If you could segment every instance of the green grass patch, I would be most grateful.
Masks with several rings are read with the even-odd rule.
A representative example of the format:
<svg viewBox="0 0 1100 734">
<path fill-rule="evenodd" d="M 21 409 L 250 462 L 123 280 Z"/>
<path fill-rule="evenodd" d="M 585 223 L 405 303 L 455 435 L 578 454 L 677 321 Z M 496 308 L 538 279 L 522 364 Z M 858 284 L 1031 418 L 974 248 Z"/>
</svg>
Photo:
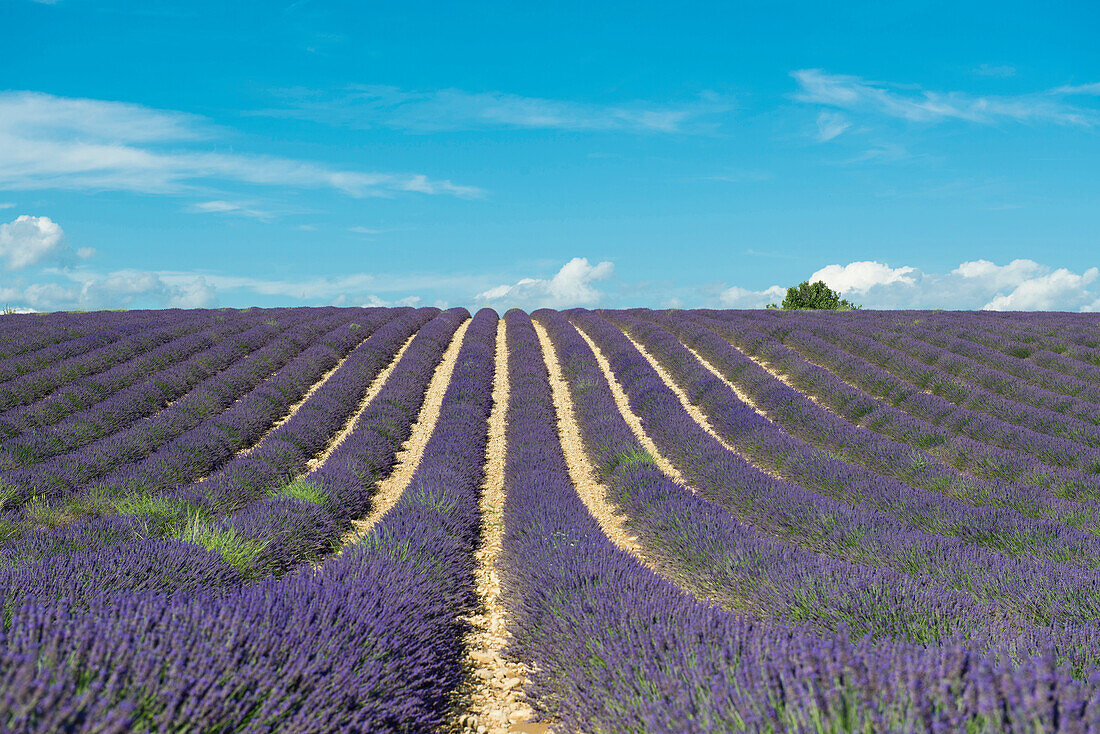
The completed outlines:
<svg viewBox="0 0 1100 734">
<path fill-rule="evenodd" d="M 213 526 L 195 512 L 188 516 L 187 523 L 178 537 L 183 541 L 217 552 L 229 563 L 242 571 L 246 571 L 258 555 L 267 545 L 269 541 L 240 537 L 233 528 L 221 528 Z"/>
<path fill-rule="evenodd" d="M 288 497 L 316 504 L 324 504 L 327 500 L 327 494 L 321 484 L 301 479 L 297 479 L 270 493 L 272 497 Z"/>
</svg>

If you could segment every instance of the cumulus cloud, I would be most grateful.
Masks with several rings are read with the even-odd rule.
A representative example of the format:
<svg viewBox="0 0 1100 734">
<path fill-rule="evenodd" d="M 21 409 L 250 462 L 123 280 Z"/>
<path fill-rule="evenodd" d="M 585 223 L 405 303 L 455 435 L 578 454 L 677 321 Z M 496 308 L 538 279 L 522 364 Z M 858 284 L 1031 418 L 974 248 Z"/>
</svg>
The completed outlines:
<svg viewBox="0 0 1100 734">
<path fill-rule="evenodd" d="M 0 97 L 0 188 L 121 190 L 160 194 L 179 194 L 194 191 L 214 181 L 298 188 L 329 188 L 353 197 L 389 196 L 402 191 L 470 197 L 481 195 L 480 189 L 431 178 L 425 175 L 347 170 L 312 162 L 267 156 L 212 152 L 207 141 L 220 137 L 222 130 L 197 116 L 111 101 L 68 98 L 33 92 L 1 92 Z"/>
<path fill-rule="evenodd" d="M 985 260 L 972 263 L 965 263 L 957 270 L 964 273 L 963 277 L 996 283 L 999 289 L 1008 289 L 1007 293 L 1000 293 L 982 307 L 989 310 L 1047 310 L 1080 307 L 1093 296 L 1086 288 L 1096 281 L 1100 269 L 1092 267 L 1077 275 L 1065 268 L 1053 270 L 1029 260 L 1016 260 L 1001 268 Z"/>
<path fill-rule="evenodd" d="M 892 268 L 885 264 L 874 261 L 858 261 L 842 266 L 838 264 L 830 265 L 820 269 L 810 276 L 810 282 L 823 281 L 832 288 L 842 294 L 855 293 L 864 293 L 875 286 L 895 284 L 914 285 L 916 269 L 908 266 Z"/>
<path fill-rule="evenodd" d="M 62 248 L 63 231 L 59 225 L 46 216 L 19 215 L 14 221 L 0 225 L 0 256 L 9 270 L 18 270 L 36 264 L 59 254 Z"/>
<path fill-rule="evenodd" d="M 1077 273 L 1065 268 L 1055 268 L 1027 259 L 1017 259 L 1002 265 L 982 259 L 964 262 L 947 273 L 926 272 L 911 266 L 897 266 L 875 261 L 863 261 L 825 266 L 810 276 L 809 281 L 822 280 L 842 294 L 869 308 L 929 308 L 1003 310 L 1100 310 L 1099 270 L 1094 266 Z"/>
<path fill-rule="evenodd" d="M 609 279 L 615 270 L 612 262 L 604 261 L 592 266 L 586 258 L 576 257 L 568 262 L 550 279 L 524 278 L 513 284 L 498 285 L 476 295 L 476 301 L 502 307 L 513 306 L 531 308 L 547 307 L 562 308 L 597 305 L 604 295 L 592 283 Z"/>
</svg>

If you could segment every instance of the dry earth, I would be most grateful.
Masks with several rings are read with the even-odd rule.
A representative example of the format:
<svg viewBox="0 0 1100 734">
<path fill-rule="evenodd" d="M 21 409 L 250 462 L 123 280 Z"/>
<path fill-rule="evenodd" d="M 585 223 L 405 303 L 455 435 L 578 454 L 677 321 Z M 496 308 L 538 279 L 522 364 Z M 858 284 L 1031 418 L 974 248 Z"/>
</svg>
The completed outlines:
<svg viewBox="0 0 1100 734">
<path fill-rule="evenodd" d="M 422 405 L 409 437 L 398 452 L 393 471 L 384 479 L 378 483 L 372 502 L 371 511 L 366 517 L 353 521 L 352 528 L 343 538 L 343 544 L 352 542 L 369 531 L 398 500 L 414 475 L 438 420 L 444 396 L 449 385 L 465 334 L 472 320 L 467 319 L 456 331 L 428 385 Z M 317 457 L 318 465 L 350 434 L 355 421 L 351 421 L 323 457 Z M 367 406 L 365 402 L 359 413 Z"/>
<path fill-rule="evenodd" d="M 626 532 L 623 516 L 617 513 L 613 505 L 607 498 L 604 486 L 598 481 L 596 472 L 585 451 L 579 427 L 577 423 L 571 397 L 555 352 L 545 329 L 538 321 L 532 321 L 541 345 L 549 376 L 549 381 L 558 418 L 559 435 L 570 477 L 580 497 L 603 531 L 614 544 L 646 565 L 650 565 L 642 553 L 638 539 Z"/>
<path fill-rule="evenodd" d="M 482 605 L 480 611 L 468 618 L 473 628 L 467 639 L 468 663 L 473 673 L 469 712 L 458 717 L 457 725 L 463 732 L 483 734 L 506 734 L 510 732 L 548 732 L 548 725 L 527 722 L 534 713 L 525 701 L 524 690 L 529 683 L 527 668 L 520 662 L 508 659 L 503 652 L 509 641 L 507 611 L 501 600 L 501 591 L 497 565 L 503 538 L 504 477 L 506 453 L 506 419 L 509 400 L 508 354 L 505 322 L 498 322 L 492 409 L 489 420 L 484 479 L 480 501 L 482 524 L 481 542 L 476 552 L 475 586 Z"/>
<path fill-rule="evenodd" d="M 629 404 L 629 400 L 614 374 L 608 361 L 594 341 L 578 326 L 574 324 L 577 331 L 589 346 L 601 371 L 608 382 L 615 402 L 623 418 L 639 442 L 661 470 L 668 476 L 686 487 L 687 483 L 685 479 L 670 461 L 664 456 L 646 433 L 639 418 L 632 410 Z"/>
</svg>

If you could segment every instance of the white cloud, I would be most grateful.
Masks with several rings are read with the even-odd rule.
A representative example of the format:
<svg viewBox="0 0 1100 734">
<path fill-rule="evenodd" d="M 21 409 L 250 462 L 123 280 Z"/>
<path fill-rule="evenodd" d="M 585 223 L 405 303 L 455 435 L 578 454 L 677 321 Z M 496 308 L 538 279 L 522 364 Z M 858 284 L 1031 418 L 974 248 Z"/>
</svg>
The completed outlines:
<svg viewBox="0 0 1100 734">
<path fill-rule="evenodd" d="M 18 270 L 56 256 L 61 253 L 63 232 L 60 226 L 47 217 L 41 216 L 20 215 L 14 221 L 0 225 L 0 255 L 9 270 Z"/>
<path fill-rule="evenodd" d="M 365 226 L 353 226 L 348 229 L 349 232 L 365 235 L 375 235 L 384 233 L 386 230 L 382 229 L 363 227 Z"/>
<path fill-rule="evenodd" d="M 809 278 L 809 282 L 823 281 L 830 287 L 842 294 L 855 293 L 864 293 L 875 286 L 895 284 L 914 285 L 915 279 L 912 274 L 916 272 L 915 268 L 907 266 L 892 268 L 885 264 L 874 261 L 859 261 L 842 266 L 838 264 L 829 265 L 813 273 Z"/>
<path fill-rule="evenodd" d="M 339 169 L 316 163 L 275 157 L 213 152 L 179 147 L 217 137 L 220 131 L 201 118 L 180 113 L 156 110 L 137 105 L 99 100 L 66 98 L 31 92 L 1 92 L 0 97 L 0 189 L 61 189 L 121 190 L 175 195 L 198 189 L 212 180 L 300 188 L 329 188 L 351 196 L 389 196 L 402 191 L 470 197 L 481 195 L 481 190 L 417 174 L 378 173 Z"/>
<path fill-rule="evenodd" d="M 361 305 L 365 307 L 380 307 L 417 306 L 420 304 L 422 299 L 418 296 L 411 296 L 403 298 L 391 300 L 383 299 L 376 295 L 371 294 Z"/>
<path fill-rule="evenodd" d="M 566 264 L 550 279 L 524 278 L 511 285 L 499 285 L 479 293 L 474 300 L 504 307 L 508 306 L 565 308 L 579 306 L 590 306 L 599 303 L 603 294 L 591 284 L 610 278 L 614 270 L 613 263 L 605 261 L 592 266 L 586 258 L 575 257 Z"/>
<path fill-rule="evenodd" d="M 778 285 L 774 285 L 761 291 L 754 291 L 736 286 L 732 286 L 721 291 L 718 298 L 720 303 L 723 307 L 738 309 L 751 309 L 762 308 L 769 304 L 780 302 L 785 296 L 786 290 Z"/>
<path fill-rule="evenodd" d="M 1002 291 L 982 307 L 991 310 L 1048 310 L 1082 306 L 1090 297 L 1086 288 L 1095 282 L 1100 271 L 1095 266 L 1078 275 L 1064 268 L 1053 270 L 1031 260 L 1017 259 L 1004 266 L 998 266 L 989 261 L 981 260 L 964 263 L 952 272 L 972 282 L 976 281 Z"/>
<path fill-rule="evenodd" d="M 76 254 L 81 259 L 88 259 L 95 256 L 97 253 L 97 249 L 90 247 L 84 247 L 77 249 Z"/>
<path fill-rule="evenodd" d="M 189 210 L 198 213 L 210 213 L 229 214 L 257 219 L 268 222 L 276 216 L 276 212 L 257 208 L 249 202 L 242 202 L 219 200 L 194 203 Z"/>
<path fill-rule="evenodd" d="M 123 308 L 139 306 L 194 308 L 213 306 L 217 301 L 216 294 L 200 274 L 170 284 L 154 272 L 127 269 L 105 273 L 66 269 L 44 271 L 49 280 L 39 280 L 6 290 L 3 296 L 24 306 L 43 311 L 78 309 Z"/>
<path fill-rule="evenodd" d="M 987 260 L 978 259 L 964 262 L 946 273 L 924 272 L 912 266 L 893 267 L 877 261 L 863 261 L 825 266 L 811 275 L 808 281 L 822 280 L 848 298 L 868 308 L 928 308 L 1004 310 L 1100 310 L 1100 270 L 1092 266 L 1079 273 L 1063 268 L 1056 269 L 1032 260 L 1016 259 L 1002 266 Z M 741 305 L 721 298 L 722 305 Z M 751 306 L 751 299 L 745 297 L 744 302 Z M 735 297 L 741 289 L 732 288 Z"/>
<path fill-rule="evenodd" d="M 1100 95 L 1100 83 L 1089 83 L 1080 85 L 1068 85 L 1055 88 L 1051 93 L 1070 95 Z"/>
<path fill-rule="evenodd" d="M 831 140 L 837 137 L 851 127 L 851 124 L 844 115 L 836 112 L 826 111 L 821 111 L 817 118 L 818 135 L 817 136 L 819 141 L 823 142 Z"/>
<path fill-rule="evenodd" d="M 17 205 L 12 202 L 0 202 L 0 210 L 5 209 L 13 208 Z"/>
<path fill-rule="evenodd" d="M 660 105 L 644 102 L 635 102 L 619 105 L 602 105 L 524 96 L 500 92 L 472 92 L 456 89 L 417 91 L 377 85 L 352 86 L 336 95 L 318 91 L 298 89 L 286 90 L 283 94 L 291 106 L 262 112 L 273 116 L 294 117 L 326 123 L 364 128 L 378 125 L 421 132 L 480 129 L 492 127 L 589 131 L 623 131 L 641 133 L 681 133 L 710 129 L 699 124 L 699 118 L 728 111 L 731 105 L 708 93 L 696 102 L 679 106 Z"/>
<path fill-rule="evenodd" d="M 988 260 L 980 259 L 973 261 L 968 261 L 959 265 L 952 273 L 974 282 L 983 282 L 994 288 L 998 289 L 1017 286 L 1044 273 L 1048 269 L 1034 261 L 1026 259 L 1017 259 L 1004 266 L 999 266 Z"/>
<path fill-rule="evenodd" d="M 800 88 L 795 98 L 804 102 L 861 113 L 881 115 L 918 122 L 932 123 L 953 120 L 984 124 L 995 124 L 1005 120 L 1024 123 L 1043 122 L 1091 127 L 1099 122 L 1095 111 L 1075 106 L 1060 99 L 1061 95 L 1090 93 L 1091 85 L 1058 88 L 1040 93 L 1009 96 L 975 96 L 960 92 L 942 92 L 916 89 L 866 80 L 856 76 L 831 74 L 819 69 L 805 69 L 791 72 Z"/>
</svg>

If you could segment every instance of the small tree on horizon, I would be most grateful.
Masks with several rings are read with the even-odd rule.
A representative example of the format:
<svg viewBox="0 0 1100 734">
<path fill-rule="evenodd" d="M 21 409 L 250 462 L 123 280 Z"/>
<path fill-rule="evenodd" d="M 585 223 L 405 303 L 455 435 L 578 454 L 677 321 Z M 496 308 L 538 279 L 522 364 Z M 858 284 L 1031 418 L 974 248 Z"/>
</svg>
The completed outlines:
<svg viewBox="0 0 1100 734">
<path fill-rule="evenodd" d="M 780 306 L 770 304 L 766 307 L 770 309 L 797 310 L 856 310 L 861 307 L 841 298 L 837 292 L 828 287 L 824 281 L 819 280 L 812 283 L 804 281 L 797 286 L 793 286 L 787 289 L 786 296 Z"/>
</svg>

